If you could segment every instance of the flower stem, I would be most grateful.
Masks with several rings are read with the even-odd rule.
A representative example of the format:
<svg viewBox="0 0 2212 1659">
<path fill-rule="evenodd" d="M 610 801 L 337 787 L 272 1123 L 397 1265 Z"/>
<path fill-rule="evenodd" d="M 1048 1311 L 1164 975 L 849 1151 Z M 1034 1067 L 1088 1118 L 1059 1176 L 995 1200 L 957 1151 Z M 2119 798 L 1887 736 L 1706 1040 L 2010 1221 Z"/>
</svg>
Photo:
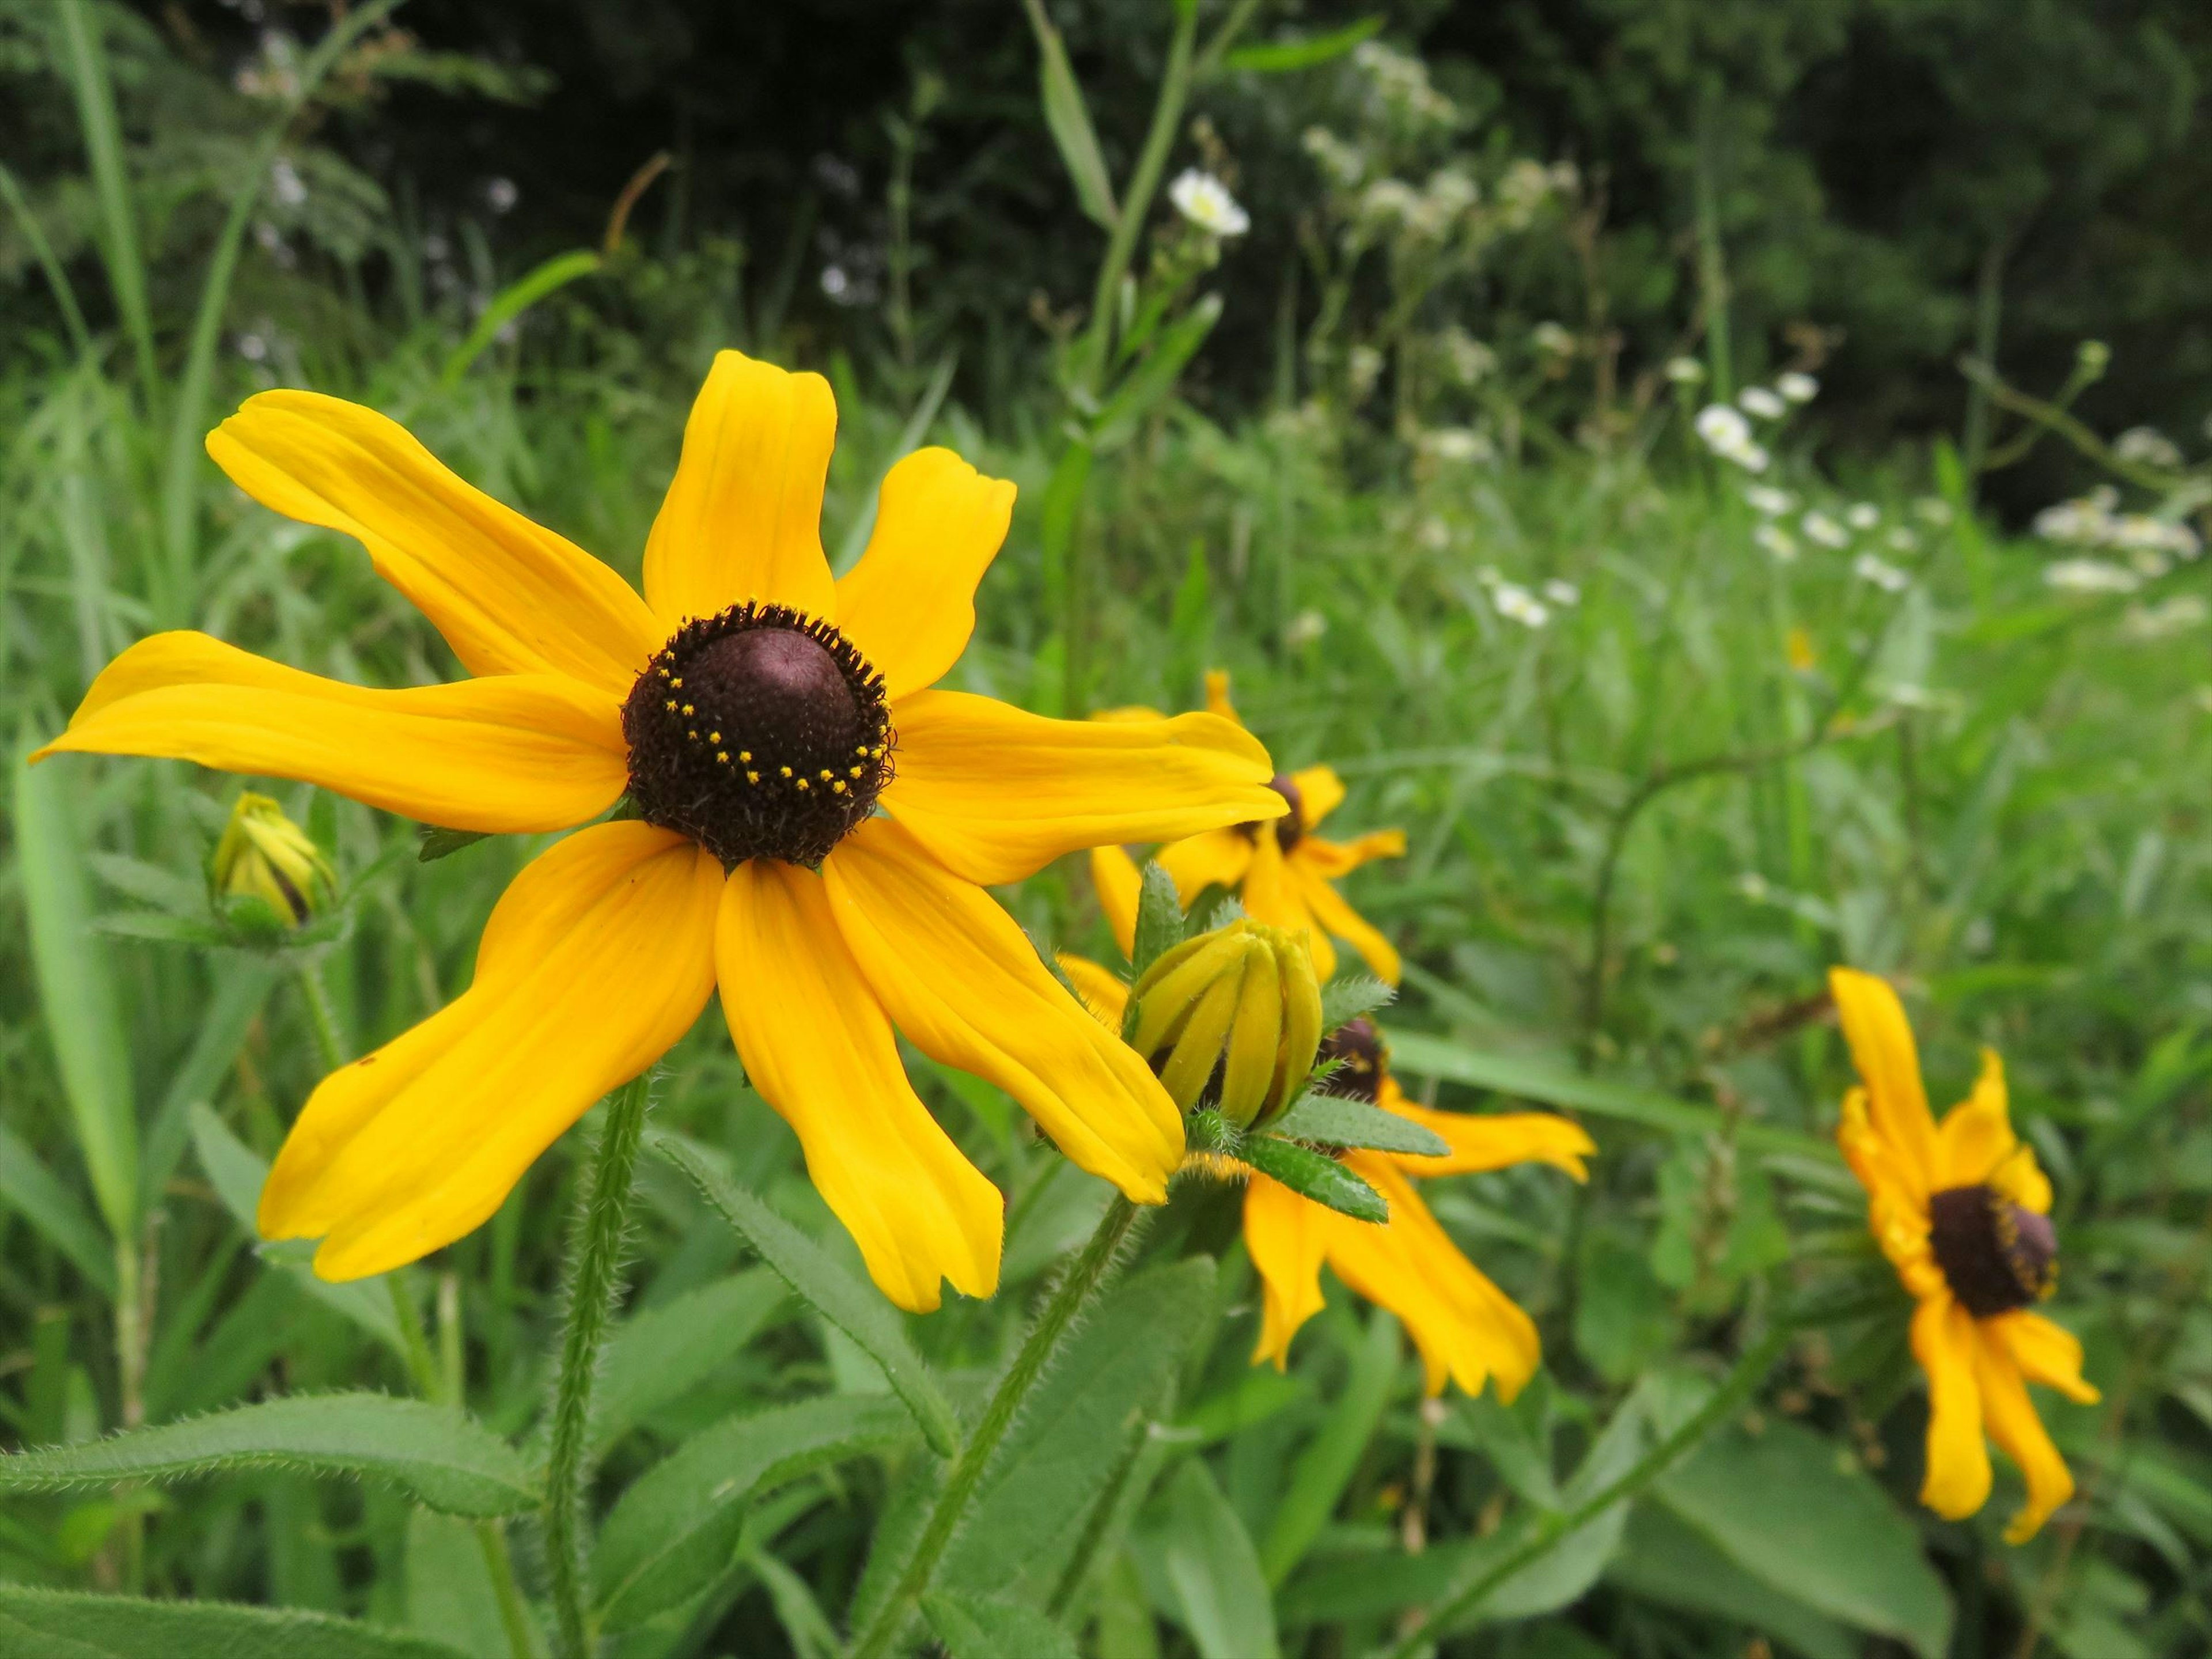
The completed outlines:
<svg viewBox="0 0 2212 1659">
<path fill-rule="evenodd" d="M 337 1071 L 347 1063 L 346 1048 L 339 1032 L 336 1013 L 317 966 L 310 963 L 299 968 L 298 978 L 318 1052 L 325 1073 Z"/>
<path fill-rule="evenodd" d="M 849 1648 L 848 1659 L 880 1659 L 899 1636 L 967 1511 L 988 1464 L 1077 1314 L 1103 1282 L 1139 1213 L 1129 1200 L 1117 1195 L 1087 1243 L 1060 1279 L 993 1395 L 947 1478 L 906 1567 L 874 1620 Z"/>
<path fill-rule="evenodd" d="M 565 1282 L 567 1310 L 553 1397 L 544 1505 L 547 1565 L 562 1659 L 586 1659 L 590 1650 L 584 1604 L 584 1547 L 580 1515 L 592 1399 L 599 1361 L 616 1293 L 635 1166 L 649 1096 L 648 1079 L 641 1076 L 610 1096 L 607 1115 L 586 1174 L 586 1188 L 571 1236 Z"/>
</svg>

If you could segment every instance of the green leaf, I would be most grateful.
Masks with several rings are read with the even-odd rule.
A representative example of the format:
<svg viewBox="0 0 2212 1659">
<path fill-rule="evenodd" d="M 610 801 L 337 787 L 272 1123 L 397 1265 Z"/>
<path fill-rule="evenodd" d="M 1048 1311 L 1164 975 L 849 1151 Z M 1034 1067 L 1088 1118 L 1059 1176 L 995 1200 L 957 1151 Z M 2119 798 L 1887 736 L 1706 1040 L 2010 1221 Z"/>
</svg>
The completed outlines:
<svg viewBox="0 0 2212 1659">
<path fill-rule="evenodd" d="M 200 1601 L 150 1601 L 0 1585 L 0 1659 L 467 1659 L 459 1649 L 398 1632 L 319 1614 Z"/>
<path fill-rule="evenodd" d="M 1214 1264 L 1197 1257 L 1133 1275 L 1108 1291 L 1036 1389 L 978 1490 L 969 1519 L 945 1556 L 937 1580 L 939 1587 L 1043 1603 L 1084 1532 L 1094 1506 L 1109 1494 L 1133 1444 L 1164 1408 L 1182 1354 L 1212 1325 Z"/>
<path fill-rule="evenodd" d="M 447 1642 L 476 1659 L 513 1659 L 495 1587 L 473 1522 L 417 1507 L 407 1516 L 404 1566 L 406 1625 L 423 1638 Z"/>
<path fill-rule="evenodd" d="M 901 1442 L 912 1432 L 912 1420 L 902 1406 L 884 1395 L 834 1395 L 726 1419 L 692 1437 L 629 1486 L 610 1515 L 592 1556 L 598 1606 L 608 1629 L 629 1629 L 706 1589 L 728 1571 L 751 1498 L 814 1468 Z"/>
<path fill-rule="evenodd" d="M 896 1310 L 871 1286 L 862 1285 L 805 1234 L 718 1169 L 707 1149 L 663 1131 L 647 1131 L 648 1146 L 690 1178 L 706 1202 L 743 1237 L 793 1291 L 871 1356 L 913 1415 L 930 1448 L 942 1456 L 951 1456 L 959 1443 L 956 1419 L 940 1384 L 909 1342 Z"/>
<path fill-rule="evenodd" d="M 765 1267 L 724 1278 L 635 1316 L 617 1328 L 609 1340 L 594 1395 L 594 1431 L 602 1450 L 660 1407 L 702 1383 L 742 1350 L 787 1303 L 788 1290 L 782 1278 Z"/>
<path fill-rule="evenodd" d="M 1285 1114 L 1267 1124 L 1267 1134 L 1338 1146 L 1365 1148 L 1400 1153 L 1435 1157 L 1449 1153 L 1449 1144 L 1427 1127 L 1406 1117 L 1364 1102 L 1310 1092 L 1299 1098 Z"/>
<path fill-rule="evenodd" d="M 1285 73 L 1316 67 L 1346 54 L 1381 31 L 1386 19 L 1380 14 L 1374 14 L 1328 33 L 1249 46 L 1231 51 L 1222 60 L 1226 69 L 1263 74 Z"/>
<path fill-rule="evenodd" d="M 1638 1505 L 1631 1514 L 1621 1549 L 1605 1573 L 1607 1581 L 1660 1605 L 1717 1616 L 1773 1638 L 1804 1659 L 1854 1659 L 1864 1644 L 1843 1626 L 1743 1571 L 1693 1530 L 1649 1505 Z"/>
<path fill-rule="evenodd" d="M 123 1024 L 104 948 L 93 933 L 82 833 L 70 811 L 64 768 L 49 763 L 34 768 L 19 757 L 15 777 L 15 844 L 41 1007 L 94 1195 L 112 1237 L 130 1239 L 137 1230 L 137 1140 L 128 1032 Z"/>
<path fill-rule="evenodd" d="M 1322 1030 L 1331 1033 L 1352 1019 L 1371 1013 L 1392 1003 L 1397 995 L 1395 988 L 1370 975 L 1357 974 L 1334 977 L 1322 989 Z"/>
<path fill-rule="evenodd" d="M 1940 1659 L 1948 1649 L 1953 1616 L 1948 1594 L 1924 1557 L 1917 1528 L 1843 1447 L 1795 1423 L 1778 1419 L 1755 1437 L 1733 1425 L 1716 1432 L 1696 1453 L 1655 1484 L 1653 1497 L 1750 1576 L 1813 1608 L 1859 1629 L 1900 1641 L 1926 1659 Z"/>
<path fill-rule="evenodd" d="M 441 372 L 441 385 L 449 389 L 456 386 L 479 356 L 493 343 L 501 330 L 536 303 L 571 283 L 598 272 L 603 263 L 600 254 L 590 250 L 574 250 L 550 258 L 499 292 L 487 307 L 466 337 L 448 357 Z"/>
<path fill-rule="evenodd" d="M 1110 453 L 1133 438 L 1144 419 L 1173 391 L 1183 370 L 1219 319 L 1223 307 L 1219 295 L 1207 295 L 1160 333 L 1152 350 L 1122 380 L 1105 402 L 1092 426 L 1092 445 L 1098 453 Z"/>
<path fill-rule="evenodd" d="M 1075 78 L 1060 33 L 1049 21 L 1037 0 L 1030 0 L 1026 9 L 1040 48 L 1040 94 L 1048 127 L 1076 190 L 1079 204 L 1085 216 L 1110 233 L 1121 218 L 1111 182 L 1082 91 Z"/>
<path fill-rule="evenodd" d="M 272 963 L 234 956 L 222 963 L 211 1000 L 201 1010 L 191 1048 L 170 1074 L 161 1105 L 146 1135 L 141 1169 L 142 1200 L 149 1210 L 159 1200 L 183 1152 L 189 1136 L 191 1109 L 208 1103 L 218 1093 L 275 985 L 277 972 Z"/>
<path fill-rule="evenodd" d="M 1355 1355 L 1343 1390 L 1330 1409 L 1319 1433 L 1303 1449 L 1292 1468 L 1289 1484 L 1270 1514 L 1258 1558 L 1268 1585 L 1280 1586 L 1320 1536 L 1354 1474 L 1388 1404 L 1398 1367 L 1402 1334 L 1396 1318 L 1377 1309 Z"/>
<path fill-rule="evenodd" d="M 1132 979 L 1140 975 L 1163 954 L 1186 938 L 1184 916 L 1174 880 L 1157 862 L 1148 861 L 1141 867 L 1139 905 L 1131 959 Z"/>
<path fill-rule="evenodd" d="M 3 1125 L 0 1125 L 0 1200 L 15 1209 L 73 1263 L 92 1285 L 112 1296 L 115 1285 L 114 1258 L 110 1246 L 79 1198 L 42 1163 L 34 1151 Z"/>
<path fill-rule="evenodd" d="M 313 1271 L 313 1244 L 302 1241 L 257 1243 L 257 1252 L 263 1261 L 291 1278 L 301 1290 L 368 1333 L 404 1360 L 408 1351 L 383 1277 L 337 1283 L 324 1279 Z M 258 1154 L 241 1142 L 209 1107 L 199 1103 L 190 1109 L 188 1118 L 195 1155 L 222 1202 L 249 1238 L 258 1238 L 256 1212 L 269 1166 Z"/>
<path fill-rule="evenodd" d="M 1164 1495 L 1158 1525 L 1146 1528 L 1142 1541 L 1153 1553 L 1179 1619 L 1203 1659 L 1276 1659 L 1279 1650 L 1269 1585 L 1251 1539 L 1204 1461 L 1185 1461 Z"/>
<path fill-rule="evenodd" d="M 159 944 L 180 945 L 214 950 L 234 943 L 233 932 L 208 921 L 152 911 L 108 913 L 94 919 L 89 926 L 100 935 Z M 275 912 L 264 902 L 261 908 L 267 912 L 272 930 L 283 925 L 276 921 Z"/>
<path fill-rule="evenodd" d="M 921 1605 L 930 1627 L 951 1659 L 1076 1659 L 1078 1651 L 1073 1637 L 1040 1612 L 1018 1603 L 950 1591 L 937 1591 L 923 1595 Z"/>
<path fill-rule="evenodd" d="M 505 1442 L 459 1410 L 370 1392 L 285 1397 L 74 1445 L 0 1455 L 0 1492 L 55 1491 L 130 1480 L 167 1480 L 247 1468 L 276 1468 L 350 1474 L 390 1480 L 433 1508 L 461 1515 L 496 1516 L 534 1507 L 541 1496 L 521 1455 Z"/>
<path fill-rule="evenodd" d="M 425 864 L 440 860 L 489 837 L 489 833 L 422 825 L 418 827 L 419 843 L 416 860 Z"/>
<path fill-rule="evenodd" d="M 1038 520 L 1042 572 L 1048 609 L 1056 613 L 1065 606 L 1066 580 L 1073 544 L 1079 531 L 1095 452 L 1088 441 L 1071 441 L 1057 459 L 1044 491 Z"/>
<path fill-rule="evenodd" d="M 1378 1223 L 1389 1220 L 1388 1204 L 1371 1186 L 1335 1159 L 1267 1133 L 1246 1136 L 1232 1156 L 1311 1200 L 1358 1219 Z"/>
</svg>

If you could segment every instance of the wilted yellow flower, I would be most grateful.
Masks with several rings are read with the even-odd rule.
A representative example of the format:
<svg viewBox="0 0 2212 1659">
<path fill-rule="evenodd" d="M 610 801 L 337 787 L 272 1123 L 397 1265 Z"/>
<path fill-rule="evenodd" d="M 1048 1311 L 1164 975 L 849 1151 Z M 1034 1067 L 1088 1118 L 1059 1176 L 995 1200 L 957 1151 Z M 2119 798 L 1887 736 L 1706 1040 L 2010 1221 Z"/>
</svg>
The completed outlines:
<svg viewBox="0 0 2212 1659">
<path fill-rule="evenodd" d="M 210 862 L 210 882 L 217 895 L 255 897 L 265 902 L 278 918 L 296 928 L 328 904 L 337 890 L 335 873 L 310 836 L 285 814 L 278 802 L 265 795 L 246 791 L 240 796 Z"/>
<path fill-rule="evenodd" d="M 2081 1346 L 2068 1331 L 2028 1309 L 2054 1288 L 2057 1261 L 2050 1182 L 2010 1126 L 2002 1066 L 1994 1051 L 1984 1050 L 1982 1072 L 1971 1096 L 1937 1123 L 1929 1111 L 1911 1030 L 1894 991 L 1881 978 L 1840 967 L 1831 971 L 1831 990 L 1863 1084 L 1845 1096 L 1837 1139 L 1869 1196 L 1869 1228 L 1917 1304 L 1910 1333 L 1912 1349 L 1929 1381 L 1929 1411 L 1922 1502 L 1949 1520 L 1974 1514 L 1988 1498 L 1993 1480 L 1985 1434 L 2021 1469 L 2028 1498 L 2006 1529 L 2008 1542 L 2024 1543 L 2075 1491 L 2071 1474 L 2043 1426 L 2025 1384 L 2035 1381 L 2086 1404 L 2100 1396 L 2081 1376 Z"/>
</svg>

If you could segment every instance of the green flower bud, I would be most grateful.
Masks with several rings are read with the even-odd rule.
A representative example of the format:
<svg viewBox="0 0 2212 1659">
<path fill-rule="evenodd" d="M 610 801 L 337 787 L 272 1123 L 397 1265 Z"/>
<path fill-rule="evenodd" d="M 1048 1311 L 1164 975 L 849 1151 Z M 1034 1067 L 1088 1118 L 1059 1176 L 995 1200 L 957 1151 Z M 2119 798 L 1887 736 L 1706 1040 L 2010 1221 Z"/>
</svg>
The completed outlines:
<svg viewBox="0 0 2212 1659">
<path fill-rule="evenodd" d="M 1210 1105 L 1242 1127 L 1252 1127 L 1279 1114 L 1314 1067 L 1321 1036 L 1322 1012 L 1318 982 L 1304 939 L 1243 918 L 1164 951 L 1133 988 L 1137 1010 L 1129 1034 L 1130 1045 L 1145 1056 L 1185 1114 Z"/>
<path fill-rule="evenodd" d="M 212 856 L 210 870 L 211 884 L 219 902 L 239 897 L 261 900 L 286 927 L 299 927 L 331 902 L 336 893 L 335 873 L 312 839 L 269 797 L 249 792 L 241 794 Z"/>
</svg>

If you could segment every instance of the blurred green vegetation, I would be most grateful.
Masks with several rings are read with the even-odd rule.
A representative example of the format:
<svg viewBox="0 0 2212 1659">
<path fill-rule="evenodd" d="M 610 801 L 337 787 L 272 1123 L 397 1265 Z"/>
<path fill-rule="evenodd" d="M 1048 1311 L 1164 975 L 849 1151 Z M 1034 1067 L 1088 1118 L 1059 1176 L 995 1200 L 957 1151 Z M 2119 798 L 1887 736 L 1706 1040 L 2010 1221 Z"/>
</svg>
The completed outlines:
<svg viewBox="0 0 2212 1659">
<path fill-rule="evenodd" d="M 451 678 L 438 638 L 346 540 L 275 519 L 204 460 L 199 435 L 241 396 L 303 384 L 392 413 L 471 480 L 635 577 L 688 403 L 715 348 L 821 368 L 837 390 L 824 546 L 848 558 L 885 467 L 940 441 L 1022 487 L 955 684 L 1048 712 L 1196 703 L 1208 667 L 1232 671 L 1240 707 L 1285 765 L 1328 761 L 1351 793 L 1335 821 L 1404 826 L 1405 859 L 1348 884 L 1406 952 L 1402 1003 L 1387 1014 L 1407 1088 L 1472 1108 L 1534 1100 L 1578 1112 L 1601 1155 L 1587 1188 L 1519 1171 L 1430 1183 L 1439 1217 L 1533 1315 L 1547 1370 L 1512 1407 L 1420 1397 L 1395 1324 L 1334 1284 L 1285 1376 L 1251 1369 L 1257 1292 L 1220 1197 L 1183 1192 L 1051 1376 L 946 1560 L 937 1638 L 964 1659 L 1005 1598 L 1048 1609 L 1098 1656 L 1358 1654 L 1577 1515 L 1444 1637 L 1451 1654 L 1582 1656 L 2201 1652 L 2212 1641 L 2212 632 L 2204 563 L 2203 13 L 2184 4 L 1504 8 L 1392 15 L 1382 40 L 1438 44 L 1224 61 L 1167 131 L 1169 167 L 1213 165 L 1233 179 L 1254 228 L 1218 248 L 1161 206 L 1129 224 L 1103 335 L 1089 305 L 1109 233 L 1085 216 L 1036 104 L 1036 40 L 1015 7 L 822 8 L 739 62 L 678 8 L 356 10 L 0 4 L 0 716 L 15 751 L 48 734 L 132 639 L 188 624 L 303 668 L 380 686 Z M 414 827 L 311 791 L 274 792 L 316 836 L 341 888 L 335 920 L 276 955 L 233 934 L 214 947 L 204 868 L 240 787 L 181 763 L 70 760 L 12 774 L 0 908 L 0 1425 L 16 1447 L 339 1388 L 464 1401 L 489 1441 L 434 1447 L 362 1486 L 317 1447 L 182 1486 L 147 1482 L 0 1499 L 0 1635 L 96 1651 L 508 1654 L 499 1552 L 543 1585 L 526 1516 L 502 1531 L 489 1515 L 540 1451 L 565 1227 L 586 1133 L 567 1136 L 477 1233 L 387 1286 L 328 1287 L 249 1226 L 262 1167 L 322 1067 L 383 1041 L 466 985 L 483 921 L 533 851 L 512 839 L 423 861 Z M 749 1510 L 699 1511 L 706 1566 L 659 1601 L 639 1562 L 657 1518 L 626 1496 L 604 1538 L 612 1653 L 836 1653 L 887 1585 L 934 1475 L 867 1346 L 788 1294 L 688 1183 L 645 1165 L 632 1290 L 603 1385 L 595 1512 L 623 1492 L 665 1495 L 690 1467 L 758 1484 Z M 1846 960 L 1905 988 L 1939 1106 L 1965 1094 L 1979 1044 L 2004 1054 L 2017 1123 L 2054 1177 L 2065 1254 L 2057 1313 L 2087 1344 L 2106 1405 L 2041 1403 L 2083 1494 L 2030 1547 L 2000 1541 L 2015 1487 L 1958 1525 L 1916 1506 L 1924 1416 L 1903 1301 L 1828 1146 L 1846 1067 L 1821 975 Z M 964 1413 L 980 1399 L 1056 1262 L 1106 1203 L 1028 1130 L 1009 1102 L 914 1060 L 918 1086 L 1009 1197 L 1005 1289 L 900 1322 Z M 712 1019 L 669 1058 L 654 1117 L 852 1267 L 856 1257 Z M 1104 166 L 1125 204 L 1164 63 L 1172 8 L 1125 3 L 1054 14 L 1088 94 Z M 229 1600 L 369 1622 L 112 1635 L 23 1587 Z M 1691 421 L 1716 377 L 1814 367 L 1843 393 L 1759 425 L 1758 477 L 1712 453 Z M 1006 896 L 1040 941 L 1104 955 L 1107 933 L 1079 866 Z M 1972 342 L 1980 276 L 1998 246 L 2000 368 L 1978 437 L 1950 357 Z M 2118 495 L 2058 526 L 2080 548 L 1999 527 L 1976 449 L 2027 511 L 2107 478 Z M 1687 1425 L 1713 1429 L 1656 1482 L 1590 1516 L 1577 1506 Z M 611 239 L 608 211 L 632 169 L 665 143 L 679 157 Z M 844 1460 L 769 1477 L 726 1425 Z M 1263 14 L 1244 41 L 1324 40 L 1353 16 Z M 1783 1329 L 1787 1354 L 1748 1399 L 1713 1390 Z M 1729 296 L 1724 350 L 1698 296 Z"/>
</svg>

